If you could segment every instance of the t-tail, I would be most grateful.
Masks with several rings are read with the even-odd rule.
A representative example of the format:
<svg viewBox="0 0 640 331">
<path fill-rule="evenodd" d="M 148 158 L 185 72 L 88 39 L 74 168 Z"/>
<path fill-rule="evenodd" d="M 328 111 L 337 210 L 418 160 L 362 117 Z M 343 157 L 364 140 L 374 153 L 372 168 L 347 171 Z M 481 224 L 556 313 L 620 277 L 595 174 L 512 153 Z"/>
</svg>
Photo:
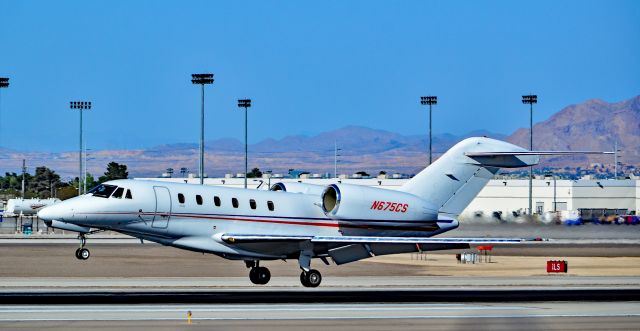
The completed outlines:
<svg viewBox="0 0 640 331">
<path fill-rule="evenodd" d="M 483 137 L 472 137 L 464 140 L 455 145 L 432 164 L 426 168 L 402 186 L 399 190 L 416 195 L 438 206 L 438 213 L 446 216 L 457 217 L 470 203 L 501 168 L 515 168 L 526 167 L 538 164 L 540 156 L 545 155 L 606 154 L 613 154 L 613 152 L 581 151 L 530 151 L 521 147 L 502 141 Z"/>
</svg>

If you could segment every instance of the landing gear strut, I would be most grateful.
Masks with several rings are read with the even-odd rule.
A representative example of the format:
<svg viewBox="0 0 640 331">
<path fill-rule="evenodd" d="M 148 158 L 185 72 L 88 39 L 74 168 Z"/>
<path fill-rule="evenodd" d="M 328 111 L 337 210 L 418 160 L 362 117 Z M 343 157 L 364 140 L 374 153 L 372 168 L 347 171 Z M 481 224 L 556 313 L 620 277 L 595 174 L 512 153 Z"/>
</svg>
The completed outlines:
<svg viewBox="0 0 640 331">
<path fill-rule="evenodd" d="M 76 250 L 75 255 L 77 259 L 82 260 L 87 260 L 90 256 L 90 251 L 84 247 L 86 243 L 86 237 L 83 235 L 85 234 L 81 234 L 77 237 L 80 241 L 80 247 Z"/>
<path fill-rule="evenodd" d="M 308 287 L 316 287 L 320 285 L 322 278 L 322 277 L 319 271 L 314 269 L 310 269 L 309 271 L 303 271 L 300 275 L 300 280 L 303 286 Z"/>
<path fill-rule="evenodd" d="M 258 285 L 264 285 L 268 283 L 270 279 L 271 275 L 269 269 L 265 267 L 260 267 L 259 265 L 259 261 L 255 261 L 251 267 L 250 274 L 249 272 L 249 277 L 252 283 Z"/>
</svg>

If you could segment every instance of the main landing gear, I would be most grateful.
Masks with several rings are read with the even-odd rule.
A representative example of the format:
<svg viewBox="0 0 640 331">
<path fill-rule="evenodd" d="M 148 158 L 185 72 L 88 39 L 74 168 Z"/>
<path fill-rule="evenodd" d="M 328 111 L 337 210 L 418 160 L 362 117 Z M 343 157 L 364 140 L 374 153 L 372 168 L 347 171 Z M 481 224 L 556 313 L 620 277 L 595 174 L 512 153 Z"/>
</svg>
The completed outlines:
<svg viewBox="0 0 640 331">
<path fill-rule="evenodd" d="M 82 260 L 87 260 L 90 256 L 90 251 L 84 247 L 86 243 L 86 237 L 83 235 L 85 234 L 81 234 L 77 237 L 80 241 L 80 247 L 76 250 L 75 255 L 77 259 Z"/>
<path fill-rule="evenodd" d="M 300 275 L 300 280 L 303 286 L 308 287 L 316 287 L 320 285 L 322 278 L 322 277 L 319 271 L 314 269 L 310 269 L 309 271 L 304 271 L 304 269 Z"/>
<path fill-rule="evenodd" d="M 245 260 L 246 267 L 251 269 L 249 273 L 249 277 L 252 283 L 258 285 L 264 285 L 268 283 L 271 277 L 270 272 L 268 268 L 259 266 L 259 260 Z M 302 271 L 300 275 L 300 281 L 303 286 L 311 288 L 314 288 L 319 286 L 322 280 L 321 273 L 317 270 L 308 268 L 310 259 L 303 258 L 299 260 L 302 261 L 301 266 Z"/>
<path fill-rule="evenodd" d="M 249 277 L 252 283 L 258 285 L 264 285 L 268 283 L 270 279 L 271 275 L 269 269 L 265 267 L 259 267 L 259 261 L 247 261 L 247 266 L 251 268 L 249 275 Z"/>
<path fill-rule="evenodd" d="M 319 286 L 321 282 L 322 277 L 319 271 L 314 269 L 310 269 L 311 260 L 314 255 L 313 248 L 309 243 L 301 250 L 298 260 L 299 265 L 302 270 L 300 277 L 301 284 L 306 287 L 310 287 L 314 288 Z M 329 264 L 325 257 L 320 257 L 325 264 Z"/>
</svg>

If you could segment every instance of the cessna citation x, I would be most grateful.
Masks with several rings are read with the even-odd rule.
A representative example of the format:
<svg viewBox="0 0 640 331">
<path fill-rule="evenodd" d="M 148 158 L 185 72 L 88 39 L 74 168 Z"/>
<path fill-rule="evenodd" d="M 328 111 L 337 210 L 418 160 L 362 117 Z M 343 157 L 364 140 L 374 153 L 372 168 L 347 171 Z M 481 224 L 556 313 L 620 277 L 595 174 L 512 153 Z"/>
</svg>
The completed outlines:
<svg viewBox="0 0 640 331">
<path fill-rule="evenodd" d="M 250 269 L 249 278 L 255 284 L 266 284 L 270 279 L 270 271 L 258 263 L 262 260 L 296 259 L 302 271 L 299 279 L 305 287 L 317 287 L 321 281 L 321 274 L 311 267 L 311 259 L 318 258 L 328 266 L 330 260 L 339 265 L 379 255 L 424 251 L 467 248 L 472 244 L 499 243 L 517 243 L 524 240 L 515 238 L 433 238 L 433 236 L 459 227 L 458 216 L 500 168 L 524 167 L 537 164 L 541 155 L 557 155 L 588 152 L 533 152 L 505 142 L 486 138 L 476 137 L 463 140 L 397 190 L 336 183 L 327 186 L 297 183 L 277 183 L 269 190 L 254 190 L 154 181 L 130 180 L 113 180 L 100 185 L 85 194 L 42 209 L 37 215 L 51 227 L 78 232 L 81 241 L 75 257 L 85 261 L 89 256 L 85 236 L 97 231 L 110 230 L 165 245 L 198 252 L 215 254 L 227 259 L 243 260 Z"/>
</svg>

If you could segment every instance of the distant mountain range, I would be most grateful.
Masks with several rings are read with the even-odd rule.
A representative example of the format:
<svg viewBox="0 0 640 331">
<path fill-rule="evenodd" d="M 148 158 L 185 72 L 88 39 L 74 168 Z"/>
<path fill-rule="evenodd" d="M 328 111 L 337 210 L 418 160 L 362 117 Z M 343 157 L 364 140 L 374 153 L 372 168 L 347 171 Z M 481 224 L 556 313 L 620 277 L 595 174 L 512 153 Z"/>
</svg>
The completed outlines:
<svg viewBox="0 0 640 331">
<path fill-rule="evenodd" d="M 628 100 L 616 103 L 610 103 L 597 99 L 589 100 L 583 103 L 566 107 L 546 120 L 534 125 L 534 149 L 545 150 L 586 150 L 613 151 L 616 141 L 622 156 L 621 163 L 628 165 L 640 165 L 640 95 Z M 598 162 L 608 164 L 614 164 L 613 157 L 609 156 L 588 158 L 583 156 L 569 159 L 546 159 L 547 164 L 558 165 L 562 162 L 568 161 L 573 164 L 581 163 L 586 166 L 588 162 Z M 529 129 L 519 129 L 506 139 L 517 145 L 528 147 L 529 143 Z"/>
<path fill-rule="evenodd" d="M 299 169 L 317 173 L 333 172 L 334 141 L 340 150 L 338 172 L 351 173 L 363 170 L 376 175 L 379 170 L 412 174 L 420 170 L 426 165 L 428 140 L 426 135 L 406 135 L 358 126 L 349 126 L 313 136 L 294 135 L 279 139 L 267 139 L 249 146 L 249 168 L 258 167 L 263 170 L 272 170 L 276 173 L 285 173 L 290 169 Z M 548 119 L 534 125 L 534 149 L 555 150 L 613 150 L 614 143 L 618 140 L 618 148 L 624 151 L 622 161 L 626 164 L 640 165 L 640 95 L 622 102 L 610 103 L 597 99 L 566 107 Z M 182 166 L 197 172 L 198 144 L 179 143 L 163 145 L 141 150 L 111 150 L 93 151 L 89 163 L 89 172 L 98 175 L 102 174 L 107 163 L 113 161 L 127 164 L 132 176 L 157 176 L 171 166 L 177 173 Z M 77 152 L 49 153 L 0 150 L 0 172 L 20 170 L 22 158 L 27 159 L 31 169 L 36 166 L 46 165 L 65 177 L 77 176 Z M 244 164 L 244 145 L 240 140 L 225 138 L 206 142 L 206 172 L 211 176 L 242 172 Z M 462 139 L 472 136 L 485 136 L 509 141 L 526 148 L 529 144 L 529 129 L 518 129 L 512 135 L 507 136 L 486 131 L 476 131 L 463 135 L 441 134 L 434 135 L 433 146 L 436 157 Z M 579 156 L 567 158 L 547 158 L 542 164 L 554 166 L 587 166 L 592 162 L 613 164 L 613 157 L 588 157 Z"/>
</svg>

